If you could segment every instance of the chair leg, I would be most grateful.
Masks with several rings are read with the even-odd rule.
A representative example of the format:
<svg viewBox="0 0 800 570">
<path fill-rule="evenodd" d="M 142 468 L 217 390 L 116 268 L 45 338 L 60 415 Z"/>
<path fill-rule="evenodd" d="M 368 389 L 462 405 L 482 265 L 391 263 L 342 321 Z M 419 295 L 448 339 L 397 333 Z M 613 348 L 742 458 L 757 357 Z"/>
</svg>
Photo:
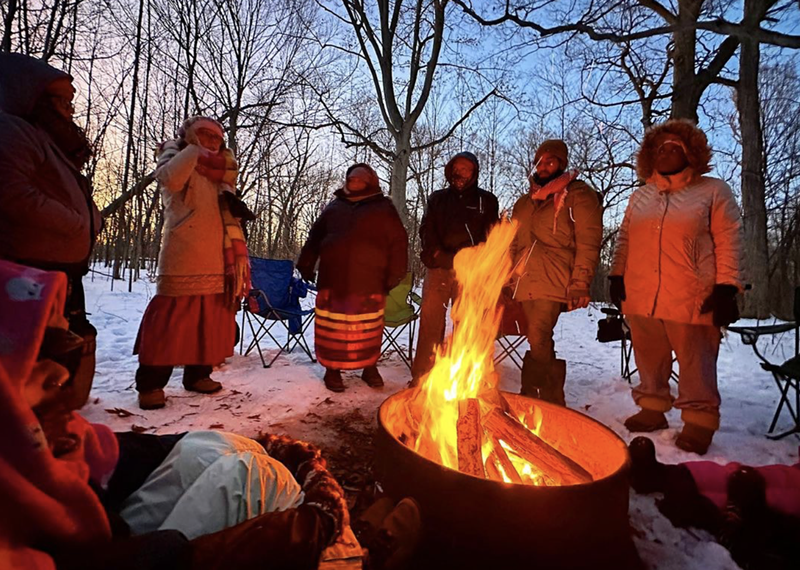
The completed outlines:
<svg viewBox="0 0 800 570">
<path fill-rule="evenodd" d="M 778 440 L 793 434 L 800 433 L 800 379 L 783 378 L 774 371 L 773 376 L 780 393 L 780 399 L 776 411 L 769 428 L 767 437 L 772 440 Z M 794 427 L 787 431 L 776 435 L 771 435 L 776 426 L 784 406 L 788 409 L 790 416 L 794 422 Z M 795 405 L 793 406 L 789 399 L 789 390 L 794 388 L 795 396 Z"/>
<path fill-rule="evenodd" d="M 239 346 L 240 355 L 243 355 L 244 333 L 245 331 L 244 322 L 245 324 L 245 317 L 248 311 L 243 305 L 242 310 L 242 314 L 240 330 L 240 348 Z"/>
</svg>

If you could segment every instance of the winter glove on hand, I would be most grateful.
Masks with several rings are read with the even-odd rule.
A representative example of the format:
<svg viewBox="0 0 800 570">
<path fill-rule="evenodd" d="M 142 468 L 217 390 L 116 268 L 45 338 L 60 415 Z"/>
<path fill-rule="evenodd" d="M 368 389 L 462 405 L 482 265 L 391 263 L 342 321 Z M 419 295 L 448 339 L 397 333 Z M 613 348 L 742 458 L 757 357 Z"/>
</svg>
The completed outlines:
<svg viewBox="0 0 800 570">
<path fill-rule="evenodd" d="M 621 311 L 622 309 L 622 301 L 626 300 L 626 293 L 624 281 L 624 276 L 608 276 L 609 284 L 609 295 L 612 303 Z"/>
<path fill-rule="evenodd" d="M 737 287 L 730 285 L 719 284 L 714 286 L 712 292 L 709 296 L 703 303 L 700 310 L 701 315 L 709 312 L 713 312 L 713 322 L 714 326 L 725 327 L 739 319 L 739 312 L 736 297 L 738 291 Z"/>
<path fill-rule="evenodd" d="M 316 274 L 313 270 L 313 268 L 302 268 L 298 267 L 298 271 L 299 271 L 303 280 L 311 283 L 315 283 L 316 278 Z"/>
<path fill-rule="evenodd" d="M 588 306 L 590 301 L 590 296 L 589 285 L 583 282 L 575 281 L 568 286 L 567 294 L 568 302 L 568 310 L 571 311 L 580 308 L 584 308 Z"/>
</svg>

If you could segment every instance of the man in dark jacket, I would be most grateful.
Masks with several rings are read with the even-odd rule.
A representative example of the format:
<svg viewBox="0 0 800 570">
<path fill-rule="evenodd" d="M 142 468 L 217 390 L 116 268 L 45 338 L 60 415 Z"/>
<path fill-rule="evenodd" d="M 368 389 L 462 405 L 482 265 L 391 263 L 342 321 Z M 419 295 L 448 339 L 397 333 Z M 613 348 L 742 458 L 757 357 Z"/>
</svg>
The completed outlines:
<svg viewBox="0 0 800 570">
<path fill-rule="evenodd" d="M 319 276 L 317 280 L 315 331 L 315 351 L 320 364 L 326 367 L 324 382 L 329 391 L 340 392 L 345 390 L 340 370 L 363 369 L 362 380 L 375 389 L 382 387 L 383 381 L 376 364 L 380 354 L 384 324 L 385 295 L 406 277 L 408 258 L 407 233 L 391 200 L 382 194 L 377 173 L 367 164 L 355 164 L 348 169 L 344 187 L 336 192 L 333 200 L 314 223 L 298 260 L 297 268 L 306 280 L 313 281 L 315 267 L 319 259 Z"/>
<path fill-rule="evenodd" d="M 423 288 L 419 336 L 412 371 L 412 385 L 416 385 L 432 368 L 435 345 L 443 343 L 447 306 L 454 298 L 457 292 L 453 260 L 457 252 L 485 241 L 489 230 L 499 219 L 497 198 L 493 194 L 478 187 L 479 164 L 477 159 L 472 153 L 462 152 L 453 157 L 445 167 L 445 176 L 449 186 L 445 189 L 434 192 L 429 198 L 427 208 L 420 227 L 420 234 L 422 246 L 421 259 L 428 269 Z"/>
<path fill-rule="evenodd" d="M 85 339 L 84 359 L 74 384 L 75 404 L 82 405 L 87 398 L 93 374 L 96 331 L 86 318 L 84 292 L 80 278 L 87 273 L 93 244 L 103 222 L 91 196 L 91 183 L 81 172 L 91 157 L 91 146 L 81 128 L 72 120 L 74 109 L 72 102 L 75 93 L 71 76 L 37 59 L 20 54 L 0 54 L 0 258 L 37 268 L 66 272 L 69 287 L 65 311 L 71 330 Z"/>
</svg>

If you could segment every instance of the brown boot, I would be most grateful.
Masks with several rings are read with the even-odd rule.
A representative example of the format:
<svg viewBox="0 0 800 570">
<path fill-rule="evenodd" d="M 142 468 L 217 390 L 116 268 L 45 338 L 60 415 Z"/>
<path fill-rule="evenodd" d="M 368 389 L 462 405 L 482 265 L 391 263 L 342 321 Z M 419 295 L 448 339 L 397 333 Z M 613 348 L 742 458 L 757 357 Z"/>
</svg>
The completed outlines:
<svg viewBox="0 0 800 570">
<path fill-rule="evenodd" d="M 639 412 L 626 419 L 624 423 L 625 427 L 631 432 L 651 432 L 668 428 L 668 423 L 664 413 L 652 410 L 642 409 Z"/>
<path fill-rule="evenodd" d="M 682 450 L 700 455 L 704 455 L 707 451 L 712 441 L 715 430 L 702 426 L 686 423 L 676 440 L 676 446 Z"/>
<path fill-rule="evenodd" d="M 334 392 L 345 392 L 345 386 L 342 379 L 341 371 L 332 369 L 326 369 L 324 377 L 324 382 L 327 389 Z"/>
<path fill-rule="evenodd" d="M 364 369 L 362 373 L 361 378 L 366 384 L 372 388 L 381 388 L 384 386 L 384 382 L 376 366 L 371 366 Z"/>
<path fill-rule="evenodd" d="M 195 381 L 190 384 L 184 383 L 185 390 L 208 394 L 217 392 L 222 389 L 221 383 L 215 381 L 209 377 L 207 377 Z"/>
<path fill-rule="evenodd" d="M 151 410 L 165 407 L 165 394 L 163 389 L 156 389 L 142 392 L 139 392 L 138 399 L 139 407 L 144 410 Z"/>
</svg>

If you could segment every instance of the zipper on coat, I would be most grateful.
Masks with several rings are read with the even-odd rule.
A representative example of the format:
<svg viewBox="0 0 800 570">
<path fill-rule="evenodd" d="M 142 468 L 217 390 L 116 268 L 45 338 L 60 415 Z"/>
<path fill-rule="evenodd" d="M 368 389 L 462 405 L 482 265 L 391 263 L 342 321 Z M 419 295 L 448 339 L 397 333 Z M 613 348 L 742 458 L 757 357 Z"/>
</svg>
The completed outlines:
<svg viewBox="0 0 800 570">
<path fill-rule="evenodd" d="M 663 254 L 662 250 L 663 234 L 663 228 L 669 204 L 669 193 L 664 193 L 665 203 L 664 209 L 659 226 L 659 237 L 658 244 L 659 248 L 658 263 L 658 283 L 656 292 L 654 298 L 653 305 L 650 316 L 652 317 L 655 313 L 656 307 L 661 285 L 662 273 L 662 258 Z"/>
<path fill-rule="evenodd" d="M 471 242 L 474 247 L 475 243 L 475 242 L 467 223 L 464 223 L 465 227 L 470 238 Z"/>
</svg>

